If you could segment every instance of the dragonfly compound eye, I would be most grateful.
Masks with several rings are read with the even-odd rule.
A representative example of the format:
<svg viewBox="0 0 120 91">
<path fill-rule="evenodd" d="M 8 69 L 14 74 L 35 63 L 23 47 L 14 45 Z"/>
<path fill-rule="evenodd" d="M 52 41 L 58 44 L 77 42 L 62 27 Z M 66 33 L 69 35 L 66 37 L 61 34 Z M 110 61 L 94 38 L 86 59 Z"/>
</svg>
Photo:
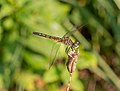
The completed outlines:
<svg viewBox="0 0 120 91">
<path fill-rule="evenodd" d="M 80 46 L 80 42 L 76 41 L 74 43 L 74 47 L 76 48 Z"/>
<path fill-rule="evenodd" d="M 77 41 L 75 41 L 72 46 L 73 49 L 75 49 L 79 47 L 80 45 L 81 44 Z"/>
</svg>

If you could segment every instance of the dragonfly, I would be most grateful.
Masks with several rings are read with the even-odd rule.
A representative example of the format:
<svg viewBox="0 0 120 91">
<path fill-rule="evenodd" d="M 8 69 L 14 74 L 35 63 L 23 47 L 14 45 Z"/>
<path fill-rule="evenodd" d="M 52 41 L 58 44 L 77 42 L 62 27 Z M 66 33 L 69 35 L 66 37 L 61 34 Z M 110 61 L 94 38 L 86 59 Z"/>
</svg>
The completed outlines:
<svg viewBox="0 0 120 91">
<path fill-rule="evenodd" d="M 72 74 L 75 70 L 76 68 L 76 64 L 78 57 L 79 53 L 78 48 L 80 46 L 80 42 L 76 40 L 76 41 L 73 42 L 69 37 L 70 36 L 77 30 L 78 30 L 84 26 L 85 26 L 85 25 L 78 27 L 77 26 L 76 30 L 71 31 L 66 33 L 63 37 L 59 37 L 53 36 L 46 34 L 38 32 L 33 32 L 33 34 L 39 36 L 54 40 L 54 41 L 59 42 L 68 46 L 66 47 L 65 51 L 68 57 L 68 60 L 66 65 L 67 67 L 67 69 L 70 75 L 70 78 L 66 91 L 69 91 L 70 90 L 70 86 L 72 75 Z M 55 57 L 54 59 L 50 66 L 51 67 L 55 60 Z M 58 51 L 57 49 L 56 53 Z"/>
<path fill-rule="evenodd" d="M 76 30 L 70 31 L 66 33 L 63 37 L 52 36 L 44 33 L 37 32 L 33 32 L 33 34 L 39 36 L 53 40 L 57 42 L 59 42 L 66 45 L 67 46 L 65 50 L 65 51 L 67 55 L 70 48 L 72 51 L 76 49 L 80 46 L 80 42 L 76 40 L 74 43 L 69 37 L 70 36 L 76 31 L 83 27 L 84 26 L 86 25 L 83 25 L 81 26 L 76 27 Z M 53 62 L 50 62 L 49 68 L 51 68 L 51 67 L 54 63 L 58 50 L 60 46 L 59 46 L 56 52 L 55 56 L 51 61 Z M 55 48 L 51 49 L 54 50 L 54 49 Z"/>
</svg>

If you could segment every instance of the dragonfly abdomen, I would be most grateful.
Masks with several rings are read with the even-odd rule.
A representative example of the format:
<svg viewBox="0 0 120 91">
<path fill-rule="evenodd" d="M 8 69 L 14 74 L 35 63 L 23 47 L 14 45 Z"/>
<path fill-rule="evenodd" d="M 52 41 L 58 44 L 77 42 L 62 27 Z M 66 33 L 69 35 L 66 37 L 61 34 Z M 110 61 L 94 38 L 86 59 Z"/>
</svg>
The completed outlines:
<svg viewBox="0 0 120 91">
<path fill-rule="evenodd" d="M 61 37 L 63 38 L 52 36 L 45 34 L 37 32 L 33 32 L 33 34 L 43 37 L 51 39 L 57 41 L 55 42 L 60 42 L 66 45 L 70 46 L 74 45 L 73 44 L 72 40 L 68 37 Z"/>
<path fill-rule="evenodd" d="M 33 32 L 33 34 L 43 37 L 48 38 L 54 40 L 58 42 L 62 42 L 62 38 L 58 37 L 52 36 L 42 33 L 37 32 Z"/>
</svg>

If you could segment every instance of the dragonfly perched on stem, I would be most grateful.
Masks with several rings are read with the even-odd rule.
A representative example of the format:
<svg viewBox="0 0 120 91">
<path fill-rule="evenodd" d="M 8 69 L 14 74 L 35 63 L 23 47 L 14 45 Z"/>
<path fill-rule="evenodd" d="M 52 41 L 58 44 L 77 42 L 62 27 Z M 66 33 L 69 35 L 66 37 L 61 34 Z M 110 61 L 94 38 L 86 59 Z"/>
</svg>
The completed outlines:
<svg viewBox="0 0 120 91">
<path fill-rule="evenodd" d="M 72 73 L 75 71 L 76 65 L 77 60 L 79 52 L 78 49 L 79 45 L 80 47 L 80 42 L 76 40 L 74 43 L 69 37 L 71 35 L 77 30 L 78 30 L 84 26 L 86 25 L 83 25 L 75 28 L 77 29 L 66 33 L 63 37 L 59 37 L 53 36 L 46 34 L 37 32 L 33 32 L 33 34 L 39 36 L 54 40 L 54 41 L 59 42 L 68 46 L 66 47 L 65 51 L 68 56 L 68 61 L 66 65 L 67 65 L 68 72 L 70 73 L 70 80 L 68 84 L 67 91 L 69 91 L 71 81 Z M 50 66 L 50 68 L 53 64 L 55 60 L 55 58 L 54 58 Z M 56 53 L 58 50 L 57 48 L 57 50 Z M 56 55 L 55 56 L 56 58 Z"/>
<path fill-rule="evenodd" d="M 59 42 L 63 44 L 67 45 L 65 52 L 67 53 L 69 49 L 72 49 L 73 50 L 77 48 L 78 46 L 79 48 L 80 43 L 77 41 L 73 42 L 69 37 L 70 36 L 76 31 L 80 29 L 86 25 L 81 25 L 83 26 L 76 27 L 76 29 L 72 31 L 67 32 L 63 37 L 59 37 L 53 36 L 46 34 L 38 32 L 33 32 L 33 34 L 39 36 L 43 37 L 54 40 L 54 41 Z M 57 50 L 54 58 L 52 58 L 54 59 L 50 61 L 52 61 L 49 67 L 50 69 L 53 64 L 55 60 L 55 58 L 57 54 L 58 50 L 60 46 L 59 46 Z M 54 48 L 51 49 L 54 50 Z"/>
</svg>

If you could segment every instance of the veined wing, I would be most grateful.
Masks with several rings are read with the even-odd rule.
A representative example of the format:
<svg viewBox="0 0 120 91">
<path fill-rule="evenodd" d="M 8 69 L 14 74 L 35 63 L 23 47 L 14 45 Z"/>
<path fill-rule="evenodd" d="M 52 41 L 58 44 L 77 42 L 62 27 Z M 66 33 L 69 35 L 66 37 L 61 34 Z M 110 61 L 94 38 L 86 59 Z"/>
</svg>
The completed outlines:
<svg viewBox="0 0 120 91">
<path fill-rule="evenodd" d="M 75 32 L 80 30 L 81 31 L 80 29 L 88 24 L 83 24 L 85 25 L 77 26 L 73 26 L 70 32 L 69 30 L 63 37 L 68 37 L 75 33 Z"/>
<path fill-rule="evenodd" d="M 52 47 L 50 55 L 50 59 L 49 70 L 55 62 L 59 49 L 61 45 L 60 43 L 55 43 Z"/>
</svg>

